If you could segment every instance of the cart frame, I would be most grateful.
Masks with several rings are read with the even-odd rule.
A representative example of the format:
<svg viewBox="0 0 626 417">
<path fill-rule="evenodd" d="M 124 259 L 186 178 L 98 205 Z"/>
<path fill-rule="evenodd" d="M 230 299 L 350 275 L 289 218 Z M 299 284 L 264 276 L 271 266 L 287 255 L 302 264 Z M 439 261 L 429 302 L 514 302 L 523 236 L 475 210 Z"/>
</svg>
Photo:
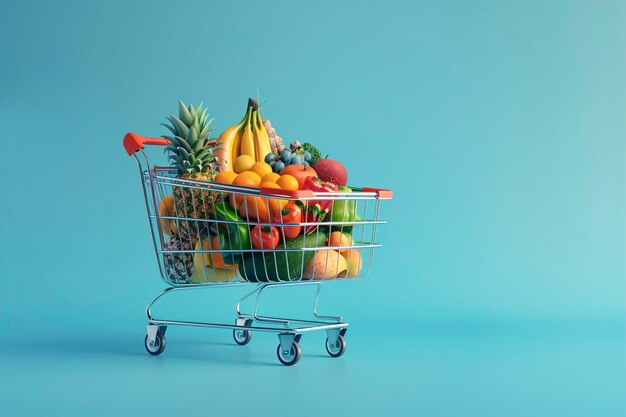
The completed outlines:
<svg viewBox="0 0 626 417">
<path fill-rule="evenodd" d="M 169 218 L 162 216 L 156 216 L 157 208 L 156 181 L 164 179 L 157 175 L 166 168 L 152 167 L 144 150 L 144 145 L 153 145 L 166 146 L 169 142 L 164 138 L 148 138 L 132 133 L 125 134 L 123 143 L 127 153 L 135 158 L 139 170 L 153 243 L 162 279 L 167 283 L 168 287 L 162 290 L 148 302 L 145 311 L 147 319 L 145 345 L 147 352 L 153 355 L 159 355 L 165 349 L 166 343 L 165 335 L 168 325 L 229 329 L 233 331 L 233 338 L 238 345 L 245 345 L 249 343 L 253 332 L 266 332 L 277 333 L 279 340 L 277 355 L 280 362 L 287 366 L 296 364 L 302 355 L 299 343 L 303 333 L 323 330 L 327 333 L 326 350 L 331 357 L 342 356 L 346 348 L 345 335 L 350 324 L 337 315 L 323 315 L 318 313 L 318 305 L 322 282 L 328 279 L 313 280 L 289 279 L 285 281 L 256 282 L 255 286 L 240 297 L 234 307 L 237 316 L 233 324 L 166 319 L 158 318 L 153 314 L 152 309 L 158 301 L 175 292 L 192 289 L 233 287 L 254 284 L 254 282 L 234 282 L 230 281 L 214 283 L 178 283 L 168 279 L 163 269 L 163 232 L 160 224 L 156 217 Z M 291 318 L 268 316 L 259 314 L 262 296 L 270 290 L 287 286 L 315 286 L 315 293 L 313 301 L 313 319 Z M 370 254 L 366 276 L 372 263 L 373 249 L 383 245 L 374 242 L 377 225 L 387 223 L 378 219 L 379 200 L 392 198 L 391 191 L 371 188 L 363 188 L 359 196 L 349 196 L 354 199 L 375 199 L 375 219 L 358 222 L 372 227 L 372 235 L 369 244 L 336 247 L 343 250 L 369 248 Z M 217 186 L 224 190 L 249 195 L 259 194 L 241 187 L 231 186 Z M 254 296 L 254 308 L 249 312 L 242 311 L 242 303 Z M 341 193 L 328 193 L 327 197 L 316 195 L 315 199 L 331 200 L 338 197 L 346 197 Z M 201 182 L 190 180 L 182 180 L 191 187 L 207 186 Z M 202 250 L 192 252 L 213 253 L 217 250 Z M 328 223 L 341 226 L 351 222 Z M 180 250 L 167 252 L 184 253 L 191 251 Z M 300 252 L 308 249 L 303 248 L 292 250 Z M 306 194 L 302 200 L 314 197 Z M 242 222 L 253 226 L 256 222 Z M 198 220 L 184 217 L 185 221 Z M 280 224 L 262 223 L 277 226 Z M 331 246 L 323 249 L 336 249 Z M 290 248 L 280 251 L 289 252 Z M 311 223 L 300 223 L 305 226 Z"/>
</svg>

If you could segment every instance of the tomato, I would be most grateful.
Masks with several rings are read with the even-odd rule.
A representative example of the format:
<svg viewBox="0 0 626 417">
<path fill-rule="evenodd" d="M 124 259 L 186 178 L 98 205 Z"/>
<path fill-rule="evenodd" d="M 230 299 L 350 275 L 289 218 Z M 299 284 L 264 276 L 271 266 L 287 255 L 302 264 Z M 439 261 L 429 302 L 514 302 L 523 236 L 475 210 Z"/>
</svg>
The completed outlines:
<svg viewBox="0 0 626 417">
<path fill-rule="evenodd" d="M 300 234 L 302 227 L 298 224 L 302 222 L 302 213 L 300 208 L 294 203 L 290 202 L 284 206 L 281 212 L 275 214 L 274 221 L 276 223 L 284 223 L 297 224 L 296 226 L 282 227 L 281 228 L 285 238 L 290 239 L 294 238 Z"/>
<path fill-rule="evenodd" d="M 275 249 L 278 245 L 280 239 L 278 229 L 272 226 L 259 226 L 254 227 L 251 232 L 251 238 L 253 247 L 257 249 L 271 250 Z"/>
</svg>

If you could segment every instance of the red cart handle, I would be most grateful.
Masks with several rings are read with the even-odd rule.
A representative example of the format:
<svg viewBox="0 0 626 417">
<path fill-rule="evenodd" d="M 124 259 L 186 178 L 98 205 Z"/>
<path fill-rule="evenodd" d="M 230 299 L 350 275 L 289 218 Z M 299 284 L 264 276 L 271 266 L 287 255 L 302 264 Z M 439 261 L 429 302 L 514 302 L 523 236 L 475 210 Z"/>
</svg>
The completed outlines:
<svg viewBox="0 0 626 417">
<path fill-rule="evenodd" d="M 383 189 L 367 187 L 365 187 L 361 189 L 364 192 L 373 192 L 377 193 L 377 198 L 380 199 L 392 199 L 392 194 L 393 196 L 392 190 Z"/>
<path fill-rule="evenodd" d="M 139 150 L 144 148 L 144 145 L 153 145 L 166 146 L 170 144 L 169 140 L 162 138 L 147 138 L 137 134 L 130 132 L 124 136 L 123 145 L 127 152 L 129 156 L 133 154 Z"/>
<path fill-rule="evenodd" d="M 315 196 L 312 191 L 308 190 L 294 190 L 282 189 L 266 187 L 260 187 L 260 193 L 263 194 L 276 195 L 287 196 L 293 198 L 312 198 Z"/>
</svg>

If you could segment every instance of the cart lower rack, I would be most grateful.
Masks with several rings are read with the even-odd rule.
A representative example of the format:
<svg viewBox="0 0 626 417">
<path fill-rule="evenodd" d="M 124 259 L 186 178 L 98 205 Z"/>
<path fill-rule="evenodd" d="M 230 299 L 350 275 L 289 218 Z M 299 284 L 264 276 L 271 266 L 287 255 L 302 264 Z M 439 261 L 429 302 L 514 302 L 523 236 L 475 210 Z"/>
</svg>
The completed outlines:
<svg viewBox="0 0 626 417">
<path fill-rule="evenodd" d="M 253 332 L 272 332 L 278 334 L 277 357 L 283 365 L 297 364 L 301 354 L 299 343 L 303 333 L 320 330 L 327 333 L 326 350 L 331 357 L 340 357 L 346 350 L 345 335 L 349 325 L 339 316 L 318 314 L 317 308 L 322 282 L 363 277 L 369 274 L 373 261 L 374 250 L 382 245 L 376 242 L 377 227 L 387 222 L 379 219 L 380 201 L 391 198 L 391 191 L 369 188 L 359 188 L 338 192 L 314 192 L 306 190 L 286 190 L 275 188 L 251 188 L 178 177 L 170 167 L 151 166 L 144 150 L 145 145 L 168 146 L 168 139 L 143 137 L 129 132 L 123 141 L 126 152 L 137 160 L 154 247 L 161 278 L 169 286 L 157 294 L 147 305 L 146 314 L 148 321 L 145 347 L 149 354 L 158 355 L 164 351 L 166 344 L 165 333 L 169 325 L 222 328 L 232 330 L 235 342 L 239 345 L 249 344 Z M 154 317 L 152 310 L 156 302 L 168 294 L 184 290 L 232 287 L 252 286 L 235 304 L 236 317 L 233 324 L 176 320 Z M 262 296 L 277 287 L 315 287 L 312 317 L 308 319 L 264 316 L 259 313 Z M 290 210 L 299 211 L 299 221 L 288 222 L 280 215 Z M 252 311 L 243 312 L 242 303 L 254 298 Z M 265 238 L 277 240 L 265 244 Z"/>
</svg>

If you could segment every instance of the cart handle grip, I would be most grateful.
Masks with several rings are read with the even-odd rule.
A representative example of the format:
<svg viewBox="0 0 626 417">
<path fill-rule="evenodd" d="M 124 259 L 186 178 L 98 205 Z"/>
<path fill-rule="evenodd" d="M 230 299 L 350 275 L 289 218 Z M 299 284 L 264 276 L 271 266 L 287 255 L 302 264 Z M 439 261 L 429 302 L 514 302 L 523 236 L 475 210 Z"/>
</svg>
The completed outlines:
<svg viewBox="0 0 626 417">
<path fill-rule="evenodd" d="M 365 187 L 361 189 L 364 192 L 374 192 L 377 194 L 377 198 L 380 199 L 392 199 L 393 194 L 392 190 L 383 189 L 367 187 Z"/>
<path fill-rule="evenodd" d="M 129 156 L 142 149 L 144 149 L 144 145 L 152 145 L 167 146 L 170 142 L 165 138 L 149 138 L 130 132 L 124 136 L 123 145 L 126 151 Z"/>
<path fill-rule="evenodd" d="M 287 196 L 293 198 L 313 198 L 314 196 L 313 192 L 309 190 L 294 190 L 282 189 L 266 187 L 260 187 L 260 194 L 278 195 L 282 195 Z"/>
</svg>

